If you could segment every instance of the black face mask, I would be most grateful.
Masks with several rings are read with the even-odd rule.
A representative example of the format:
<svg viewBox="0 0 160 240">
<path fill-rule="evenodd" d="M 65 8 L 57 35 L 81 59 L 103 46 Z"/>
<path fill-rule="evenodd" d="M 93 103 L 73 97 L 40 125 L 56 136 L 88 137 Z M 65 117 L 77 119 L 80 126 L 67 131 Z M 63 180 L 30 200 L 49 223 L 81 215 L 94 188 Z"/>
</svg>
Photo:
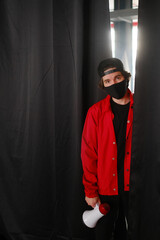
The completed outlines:
<svg viewBox="0 0 160 240">
<path fill-rule="evenodd" d="M 120 98 L 124 97 L 125 94 L 127 90 L 128 86 L 128 80 L 126 79 L 122 81 L 122 82 L 114 84 L 108 87 L 104 87 L 104 89 L 108 95 L 117 99 L 122 99 Z"/>
</svg>

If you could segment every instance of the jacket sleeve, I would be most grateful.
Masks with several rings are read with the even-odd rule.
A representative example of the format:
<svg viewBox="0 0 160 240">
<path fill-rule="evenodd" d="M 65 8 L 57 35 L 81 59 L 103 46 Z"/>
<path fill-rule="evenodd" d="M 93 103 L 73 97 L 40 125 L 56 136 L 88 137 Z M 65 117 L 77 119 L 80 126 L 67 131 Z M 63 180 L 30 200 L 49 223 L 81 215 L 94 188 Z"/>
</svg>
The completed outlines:
<svg viewBox="0 0 160 240">
<path fill-rule="evenodd" d="M 91 198 L 94 197 L 98 196 L 97 176 L 97 166 L 98 154 L 97 156 L 98 148 L 97 134 L 98 124 L 98 115 L 95 108 L 94 110 L 93 107 L 88 111 L 86 118 L 83 130 L 82 136 L 81 151 L 81 155 L 83 170 L 83 182 L 85 193 L 86 196 Z"/>
</svg>

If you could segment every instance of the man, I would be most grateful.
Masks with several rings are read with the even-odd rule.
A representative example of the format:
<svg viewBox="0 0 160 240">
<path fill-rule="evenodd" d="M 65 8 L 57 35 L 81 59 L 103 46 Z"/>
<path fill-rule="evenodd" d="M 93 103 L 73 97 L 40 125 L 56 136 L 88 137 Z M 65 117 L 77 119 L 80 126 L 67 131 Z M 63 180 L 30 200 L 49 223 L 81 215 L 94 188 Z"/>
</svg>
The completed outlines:
<svg viewBox="0 0 160 240">
<path fill-rule="evenodd" d="M 112 235 L 115 230 L 115 224 L 120 214 L 122 221 L 128 217 L 128 196 L 129 190 L 130 170 L 131 148 L 132 131 L 133 111 L 133 96 L 128 87 L 128 83 L 131 75 L 124 70 L 123 64 L 118 58 L 111 58 L 102 61 L 99 65 L 98 69 L 98 73 L 101 78 L 99 85 L 108 94 L 106 98 L 93 105 L 88 111 L 84 126 L 82 137 L 81 155 L 84 174 L 83 175 L 83 181 L 85 192 L 85 199 L 88 205 L 94 208 L 96 204 L 107 202 L 111 208 L 109 213 L 105 217 L 101 218 L 96 227 L 96 240 L 108 240 L 112 238 Z"/>
</svg>

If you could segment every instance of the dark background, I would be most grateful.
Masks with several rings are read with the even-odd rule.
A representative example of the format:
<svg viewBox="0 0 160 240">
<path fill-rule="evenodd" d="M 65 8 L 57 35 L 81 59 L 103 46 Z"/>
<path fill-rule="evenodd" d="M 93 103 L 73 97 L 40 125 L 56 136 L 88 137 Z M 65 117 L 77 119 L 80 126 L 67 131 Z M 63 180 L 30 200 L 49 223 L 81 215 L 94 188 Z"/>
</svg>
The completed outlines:
<svg viewBox="0 0 160 240">
<path fill-rule="evenodd" d="M 111 56 L 110 31 L 108 0 L 99 0 L 0 0 L 0 229 L 1 239 L 24 240 L 30 240 L 93 239 L 95 234 L 84 226 L 81 219 L 82 213 L 86 208 L 82 183 L 82 170 L 80 156 L 80 146 L 82 129 L 87 109 L 104 96 L 97 87 L 98 82 L 97 65 L 103 59 Z M 160 2 L 140 1 L 139 10 L 139 27 L 138 50 L 136 70 L 133 136 L 132 153 L 129 231 L 131 240 L 159 240 L 160 232 L 160 138 L 160 96 L 159 92 L 160 82 L 160 50 L 159 45 L 160 37 L 159 18 Z"/>
<path fill-rule="evenodd" d="M 136 68 L 135 91 L 134 117 L 132 151 L 131 184 L 130 199 L 131 197 L 130 206 L 130 235 L 133 240 L 151 240 L 149 239 L 158 240 L 160 236 L 160 136 L 160 91 L 159 93 L 160 85 L 160 50 L 159 46 L 160 38 L 160 29 L 159 25 L 160 21 L 160 13 L 159 15 L 160 2 L 157 1 L 153 2 L 140 0 L 139 4 L 138 45 Z"/>
<path fill-rule="evenodd" d="M 110 30 L 108 1 L 82 0 L 0 0 L 0 7 L 0 214 L 1 218 L 0 227 L 1 235 L 15 240 L 82 239 L 92 238 L 92 234 L 82 223 L 82 214 L 86 207 L 82 183 L 82 171 L 80 155 L 81 134 L 85 116 L 89 107 L 104 96 L 98 88 L 97 64 L 103 59 L 111 56 Z"/>
</svg>

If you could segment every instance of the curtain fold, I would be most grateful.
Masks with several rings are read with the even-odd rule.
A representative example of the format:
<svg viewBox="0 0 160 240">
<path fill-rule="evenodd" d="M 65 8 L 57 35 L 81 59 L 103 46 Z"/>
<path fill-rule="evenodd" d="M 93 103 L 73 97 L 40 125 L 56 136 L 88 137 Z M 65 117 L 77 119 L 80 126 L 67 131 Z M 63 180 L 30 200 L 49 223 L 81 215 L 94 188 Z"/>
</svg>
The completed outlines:
<svg viewBox="0 0 160 240">
<path fill-rule="evenodd" d="M 0 229 L 1 235 L 7 239 L 19 240 L 78 239 L 92 239 L 93 233 L 86 229 L 82 222 L 81 216 L 86 207 L 82 183 L 82 170 L 80 156 L 81 133 L 87 109 L 95 102 L 105 96 L 98 89 L 97 64 L 104 58 L 111 57 L 110 26 L 109 19 L 108 0 L 91 0 L 87 1 L 75 0 L 34 0 L 12 0 L 1 0 L 0 5 L 0 107 L 1 112 L 0 118 L 0 214 L 3 224 Z"/>
<path fill-rule="evenodd" d="M 160 96 L 159 92 L 160 84 L 160 74 L 159 70 L 160 66 L 160 51 L 159 47 L 160 37 L 160 27 L 159 29 L 160 16 L 159 11 L 160 3 L 158 2 L 151 3 L 150 1 L 140 1 L 139 10 L 139 23 L 138 30 L 139 28 L 138 47 L 136 69 L 135 94 L 134 115 L 133 133 L 132 152 L 131 182 L 130 207 L 130 239 L 134 240 L 151 239 L 155 240 L 159 238 L 160 234 L 160 229 L 159 225 L 160 221 L 160 179 L 159 175 L 160 169 L 160 140 L 159 136 L 160 130 L 160 115 L 159 111 L 160 105 Z"/>
</svg>

